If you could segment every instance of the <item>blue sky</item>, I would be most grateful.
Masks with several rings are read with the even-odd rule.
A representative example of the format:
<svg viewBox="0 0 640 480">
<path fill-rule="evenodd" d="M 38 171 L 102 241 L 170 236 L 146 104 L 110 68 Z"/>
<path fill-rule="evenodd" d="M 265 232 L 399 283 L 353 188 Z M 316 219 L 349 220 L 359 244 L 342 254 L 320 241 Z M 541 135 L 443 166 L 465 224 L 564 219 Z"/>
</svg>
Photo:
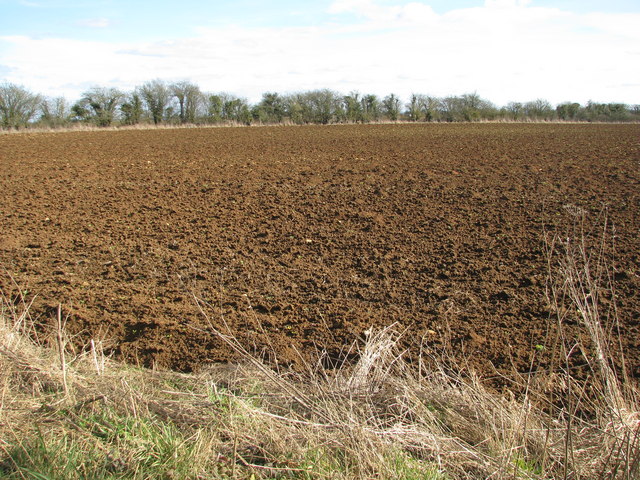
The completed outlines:
<svg viewBox="0 0 640 480">
<path fill-rule="evenodd" d="M 266 91 L 288 92 L 321 88 L 384 95 L 392 92 L 405 97 L 415 92 L 440 96 L 476 92 L 500 105 L 507 102 L 546 98 L 552 102 L 593 100 L 640 103 L 640 2 L 636 0 L 454 0 L 331 0 L 310 2 L 286 0 L 181 1 L 65 0 L 0 0 L 0 80 L 20 84 L 34 91 L 52 96 L 64 95 L 72 101 L 93 85 L 113 86 L 127 90 L 152 79 L 191 80 L 208 92 L 227 91 L 256 101 Z"/>
</svg>

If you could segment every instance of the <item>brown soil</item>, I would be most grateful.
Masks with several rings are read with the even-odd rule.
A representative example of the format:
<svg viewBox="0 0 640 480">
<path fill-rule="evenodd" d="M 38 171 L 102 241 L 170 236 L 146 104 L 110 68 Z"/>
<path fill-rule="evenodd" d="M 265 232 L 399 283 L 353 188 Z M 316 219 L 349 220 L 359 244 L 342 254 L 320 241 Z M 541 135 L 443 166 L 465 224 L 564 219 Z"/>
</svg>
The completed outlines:
<svg viewBox="0 0 640 480">
<path fill-rule="evenodd" d="M 576 221 L 576 208 L 586 210 L 588 227 L 602 225 L 603 207 L 615 232 L 615 254 L 608 257 L 614 276 L 622 341 L 632 375 L 640 376 L 639 276 L 640 194 L 640 125 L 535 125 L 457 124 L 156 130 L 0 135 L 0 287 L 7 298 L 16 299 L 19 288 L 35 299 L 32 314 L 49 323 L 60 301 L 78 346 L 92 338 L 107 339 L 116 355 L 132 362 L 189 371 L 205 363 L 229 360 L 233 355 L 209 328 L 228 328 L 247 348 L 281 364 L 294 366 L 324 349 L 335 360 L 369 329 L 398 322 L 411 357 L 418 357 L 421 344 L 436 352 L 441 348 L 489 378 L 513 368 L 526 371 L 536 350 L 543 366 L 555 340 L 554 321 L 545 295 L 548 273 L 544 233 L 566 236 Z M 194 298 L 207 302 L 201 312 Z M 575 319 L 566 322 L 577 332 Z"/>
</svg>

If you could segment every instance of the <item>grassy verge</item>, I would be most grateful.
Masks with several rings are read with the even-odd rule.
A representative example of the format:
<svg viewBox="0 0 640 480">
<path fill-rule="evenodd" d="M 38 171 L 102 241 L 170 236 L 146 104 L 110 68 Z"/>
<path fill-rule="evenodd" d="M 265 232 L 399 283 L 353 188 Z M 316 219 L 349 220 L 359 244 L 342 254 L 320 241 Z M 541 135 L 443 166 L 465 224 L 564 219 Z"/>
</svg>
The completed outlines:
<svg viewBox="0 0 640 480">
<path fill-rule="evenodd" d="M 83 352 L 70 354 L 60 311 L 56 328 L 49 336 L 35 330 L 26 298 L 2 298 L 0 317 L 0 477 L 10 479 L 225 479 L 354 479 L 359 478 L 402 479 L 631 479 L 640 478 L 640 424 L 637 389 L 616 370 L 611 360 L 616 317 L 601 310 L 612 287 L 601 255 L 590 255 L 586 243 L 568 241 L 549 241 L 550 271 L 556 272 L 549 285 L 549 298 L 556 314 L 557 338 L 553 345 L 555 362 L 550 369 L 520 378 L 522 395 L 507 397 L 488 391 L 473 375 L 463 374 L 430 357 L 427 348 L 419 365 L 407 363 L 398 345 L 401 334 L 393 326 L 373 332 L 359 346 L 359 362 L 328 370 L 317 364 L 308 364 L 306 372 L 279 371 L 248 354 L 234 338 L 221 331 L 214 332 L 241 354 L 244 361 L 238 365 L 216 366 L 191 375 L 138 369 L 112 361 L 103 354 L 99 341 L 91 343 Z M 568 363 L 577 350 L 588 352 L 591 375 L 584 382 L 572 377 Z M 588 342 L 569 337 L 563 326 L 570 314 L 580 322 Z"/>
</svg>

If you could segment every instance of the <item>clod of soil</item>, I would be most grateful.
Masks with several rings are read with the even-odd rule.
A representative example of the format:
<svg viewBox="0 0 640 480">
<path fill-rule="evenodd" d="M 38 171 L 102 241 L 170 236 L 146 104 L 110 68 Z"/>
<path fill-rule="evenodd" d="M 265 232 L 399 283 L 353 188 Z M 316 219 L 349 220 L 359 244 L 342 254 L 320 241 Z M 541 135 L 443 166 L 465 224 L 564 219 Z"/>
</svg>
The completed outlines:
<svg viewBox="0 0 640 480">
<path fill-rule="evenodd" d="M 31 314 L 48 323 L 61 302 L 77 346 L 91 338 L 105 339 L 118 356 L 131 362 L 188 371 L 206 363 L 230 360 L 235 354 L 211 332 L 211 326 L 234 334 L 246 348 L 281 364 L 294 367 L 324 349 L 336 360 L 370 328 L 395 323 L 406 332 L 407 356 L 417 358 L 422 348 L 447 352 L 488 379 L 516 368 L 526 372 L 535 353 L 543 362 L 555 339 L 555 319 L 545 296 L 548 272 L 544 234 L 566 236 L 580 217 L 597 227 L 606 206 L 609 225 L 615 225 L 615 253 L 608 258 L 615 279 L 617 314 L 630 373 L 640 373 L 639 332 L 640 133 L 638 125 L 427 125 L 404 125 L 114 131 L 0 135 L 0 289 L 13 300 L 21 290 L 36 296 Z M 577 324 L 569 327 L 581 338 Z"/>
</svg>

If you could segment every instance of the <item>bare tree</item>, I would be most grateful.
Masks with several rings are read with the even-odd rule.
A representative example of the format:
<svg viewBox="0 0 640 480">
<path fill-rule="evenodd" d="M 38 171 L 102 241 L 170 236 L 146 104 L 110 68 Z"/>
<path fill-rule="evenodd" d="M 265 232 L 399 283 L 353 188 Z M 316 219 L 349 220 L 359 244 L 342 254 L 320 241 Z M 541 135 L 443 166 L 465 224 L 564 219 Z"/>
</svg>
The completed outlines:
<svg viewBox="0 0 640 480">
<path fill-rule="evenodd" d="M 251 121 L 251 114 L 248 102 L 246 99 L 233 96 L 234 95 L 229 95 L 227 99 L 223 104 L 223 118 L 228 121 L 235 122 L 247 125 L 250 125 Z"/>
<path fill-rule="evenodd" d="M 419 103 L 420 108 L 424 121 L 428 122 L 437 121 L 441 119 L 442 102 L 439 98 L 432 96 L 425 95 L 421 95 Z"/>
<path fill-rule="evenodd" d="M 524 113 L 524 107 L 522 103 L 518 102 L 509 102 L 505 108 L 508 116 L 513 120 L 519 120 L 523 117 Z"/>
<path fill-rule="evenodd" d="M 356 123 L 360 122 L 364 122 L 364 118 L 362 100 L 359 93 L 354 91 L 348 95 L 344 96 L 343 101 L 344 106 L 346 114 L 347 121 Z"/>
<path fill-rule="evenodd" d="M 399 117 L 401 105 L 400 100 L 396 95 L 392 93 L 384 98 L 382 102 L 382 114 L 392 121 L 397 121 Z"/>
<path fill-rule="evenodd" d="M 633 110 L 628 105 L 621 103 L 608 103 L 608 104 L 589 101 L 580 113 L 583 118 L 589 121 L 628 121 L 633 119 Z"/>
<path fill-rule="evenodd" d="M 378 121 L 380 118 L 380 102 L 377 96 L 373 94 L 364 95 L 361 101 L 362 119 L 363 122 Z"/>
<path fill-rule="evenodd" d="M 41 103 L 41 96 L 32 93 L 20 86 L 8 83 L 5 83 L 0 86 L 0 122 L 3 127 L 12 128 L 18 128 L 22 126 L 26 126 L 34 117 Z"/>
<path fill-rule="evenodd" d="M 458 98 L 459 100 L 462 117 L 465 121 L 477 121 L 483 119 L 493 119 L 497 114 L 497 110 L 491 102 L 482 98 L 481 98 L 476 92 L 464 94 Z"/>
<path fill-rule="evenodd" d="M 406 105 L 406 112 L 407 118 L 411 121 L 417 121 L 420 119 L 422 107 L 423 100 L 421 95 L 416 94 L 412 94 L 409 101 Z"/>
<path fill-rule="evenodd" d="M 213 123 L 226 122 L 234 122 L 249 125 L 252 119 L 250 107 L 247 100 L 225 92 L 216 94 L 207 94 L 207 117 L 208 121 Z"/>
<path fill-rule="evenodd" d="M 310 91 L 300 97 L 307 100 L 307 105 L 309 116 L 307 121 L 322 124 L 328 124 L 334 121 L 337 117 L 341 115 L 343 110 L 341 103 L 340 95 L 333 91 L 328 89 Z"/>
<path fill-rule="evenodd" d="M 551 105 L 547 100 L 541 99 L 536 100 L 525 103 L 523 107 L 525 115 L 531 119 L 540 120 L 550 120 L 555 116 L 555 111 Z"/>
<path fill-rule="evenodd" d="M 253 108 L 253 117 L 261 123 L 281 123 L 285 115 L 285 103 L 284 98 L 277 93 L 273 92 L 268 92 L 263 94 L 261 102 Z"/>
<path fill-rule="evenodd" d="M 167 107 L 171 98 L 171 93 L 169 87 L 161 80 L 155 80 L 148 82 L 137 89 L 150 114 L 154 124 L 162 123 L 165 116 L 165 110 Z"/>
<path fill-rule="evenodd" d="M 64 98 L 46 98 L 30 92 L 23 87 L 8 83 L 0 83 L 0 128 L 17 128 L 33 123 L 56 127 L 75 121 L 92 122 L 99 126 L 109 126 L 116 120 L 128 125 L 150 120 L 157 124 L 164 122 L 196 123 L 200 121 L 213 123 L 226 122 L 249 124 L 253 121 L 264 123 L 277 123 L 289 121 L 299 124 L 321 124 L 349 122 L 362 123 L 385 118 L 395 122 L 401 118 L 410 121 L 443 121 L 452 122 L 490 120 L 497 118 L 523 120 L 615 121 L 620 122 L 637 121 L 640 117 L 640 105 L 589 102 L 585 105 L 567 102 L 553 106 L 546 100 L 540 99 L 524 103 L 511 102 L 500 109 L 474 92 L 455 96 L 437 97 L 413 93 L 402 111 L 403 103 L 394 93 L 381 99 L 372 94 L 364 95 L 354 91 L 346 95 L 327 89 L 315 90 L 283 95 L 273 92 L 264 93 L 259 103 L 251 104 L 245 99 L 228 93 L 204 94 L 197 85 L 185 80 L 170 84 L 160 80 L 152 80 L 125 94 L 118 89 L 96 86 L 83 93 L 82 98 L 70 108 Z"/>
<path fill-rule="evenodd" d="M 291 95 L 287 95 L 284 99 L 285 116 L 289 118 L 290 121 L 296 124 L 301 124 L 305 123 L 304 118 L 304 108 L 300 98 L 302 94 L 293 94 Z"/>
<path fill-rule="evenodd" d="M 556 106 L 556 114 L 559 119 L 564 120 L 575 120 L 580 112 L 581 107 L 579 103 L 566 102 Z"/>
<path fill-rule="evenodd" d="M 458 96 L 446 96 L 441 101 L 441 111 L 443 119 L 448 122 L 457 122 L 466 120 L 465 113 L 465 104 L 462 98 Z"/>
<path fill-rule="evenodd" d="M 82 98 L 72 107 L 72 111 L 77 119 L 82 120 L 91 120 L 95 122 L 97 126 L 110 126 L 115 118 L 118 106 L 120 106 L 125 96 L 123 92 L 115 88 L 99 87 L 95 87 L 83 93 Z"/>
<path fill-rule="evenodd" d="M 195 123 L 198 110 L 203 102 L 203 96 L 198 86 L 187 81 L 181 81 L 171 85 L 170 88 L 171 92 L 178 102 L 180 123 Z"/>
<path fill-rule="evenodd" d="M 45 98 L 40 101 L 40 109 L 41 115 L 39 121 L 40 122 L 50 127 L 60 127 L 64 125 L 69 121 L 70 111 L 69 105 L 67 101 L 64 97 L 58 97 L 54 98 Z"/>
<path fill-rule="evenodd" d="M 223 107 L 225 101 L 222 94 L 214 94 L 212 95 L 207 95 L 207 120 L 212 123 L 220 123 L 223 119 Z"/>
<path fill-rule="evenodd" d="M 142 117 L 143 111 L 143 107 L 142 100 L 138 92 L 134 91 L 128 95 L 120 107 L 120 109 L 123 115 L 123 123 L 126 125 L 135 125 L 139 123 Z"/>
</svg>

